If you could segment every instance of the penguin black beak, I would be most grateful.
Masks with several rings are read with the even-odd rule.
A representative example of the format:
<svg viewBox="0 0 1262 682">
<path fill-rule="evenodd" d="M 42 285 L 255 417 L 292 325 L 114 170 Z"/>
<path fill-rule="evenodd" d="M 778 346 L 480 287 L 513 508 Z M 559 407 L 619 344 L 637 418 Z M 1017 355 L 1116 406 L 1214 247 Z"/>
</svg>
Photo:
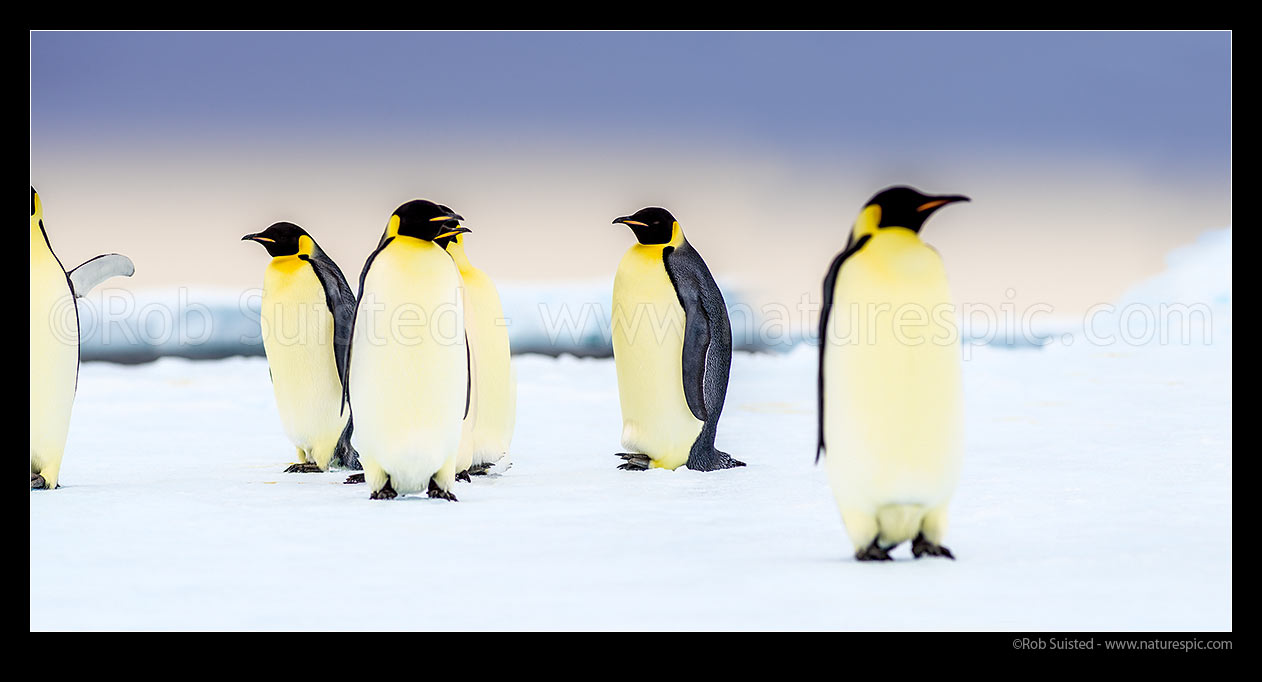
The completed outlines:
<svg viewBox="0 0 1262 682">
<path fill-rule="evenodd" d="M 648 226 L 644 223 L 639 221 L 632 220 L 630 216 L 623 216 L 613 220 L 611 224 L 625 224 L 630 226 L 643 227 Z"/>
<path fill-rule="evenodd" d="M 258 242 L 263 242 L 274 243 L 276 240 L 262 236 L 262 233 L 254 233 L 252 234 L 247 234 L 240 239 L 243 241 L 250 240 Z"/>
<path fill-rule="evenodd" d="M 468 233 L 473 232 L 468 228 L 463 226 L 459 226 L 449 231 L 443 233 L 436 236 L 435 239 L 438 239 L 446 237 L 455 235 L 461 233 Z"/>
<path fill-rule="evenodd" d="M 972 201 L 969 197 L 962 195 L 943 195 L 934 197 L 916 208 L 916 212 L 923 212 L 932 211 L 951 203 Z"/>
</svg>

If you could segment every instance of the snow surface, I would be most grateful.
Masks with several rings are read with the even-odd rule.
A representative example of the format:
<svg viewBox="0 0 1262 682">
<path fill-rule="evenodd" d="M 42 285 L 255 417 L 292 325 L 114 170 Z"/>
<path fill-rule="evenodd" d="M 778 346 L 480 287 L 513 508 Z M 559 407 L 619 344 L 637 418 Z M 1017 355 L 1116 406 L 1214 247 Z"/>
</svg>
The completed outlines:
<svg viewBox="0 0 1262 682">
<path fill-rule="evenodd" d="M 816 348 L 803 345 L 786 354 L 736 354 L 718 445 L 750 466 L 716 473 L 616 471 L 620 422 L 614 365 L 608 359 L 518 356 L 519 413 L 510 471 L 457 486 L 458 504 L 411 496 L 390 502 L 369 501 L 367 487 L 341 484 L 346 473 L 280 474 L 291 459 L 261 357 L 197 362 L 173 357 L 138 366 L 84 363 L 60 489 L 30 493 L 31 629 L 247 629 L 282 630 L 443 629 L 805 629 L 1228 630 L 1232 628 L 1231 338 L 1228 330 L 1208 344 L 1095 345 L 1069 335 L 1039 349 L 971 348 L 964 369 L 967 410 L 967 455 L 946 541 L 959 560 L 913 560 L 905 544 L 890 564 L 855 563 L 822 468 L 814 466 Z M 1230 271 L 1225 290 L 1206 294 L 1230 315 Z"/>
</svg>

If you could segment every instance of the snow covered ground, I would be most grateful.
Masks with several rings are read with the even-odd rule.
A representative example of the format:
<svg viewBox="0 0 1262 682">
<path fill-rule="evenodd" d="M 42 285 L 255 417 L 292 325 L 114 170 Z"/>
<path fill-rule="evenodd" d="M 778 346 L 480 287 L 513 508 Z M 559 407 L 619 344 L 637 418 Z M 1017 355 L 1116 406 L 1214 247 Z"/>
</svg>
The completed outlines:
<svg viewBox="0 0 1262 682">
<path fill-rule="evenodd" d="M 369 501 L 366 487 L 341 484 L 345 474 L 282 474 L 293 452 L 281 431 L 263 358 L 199 361 L 171 358 L 136 367 L 87 362 L 82 369 L 60 489 L 30 494 L 30 629 L 702 629 L 1232 629 L 1230 233 L 1226 232 L 1227 294 L 1210 302 L 1227 323 L 1211 344 L 1097 345 L 1069 335 L 1041 348 L 970 347 L 965 367 L 968 449 L 947 541 L 959 560 L 914 560 L 904 545 L 891 565 L 855 563 L 822 468 L 814 466 L 816 349 L 805 345 L 783 355 L 737 353 L 718 444 L 749 467 L 714 473 L 616 470 L 620 420 L 613 361 L 528 355 L 516 358 L 520 383 L 513 467 L 504 474 L 457 485 L 458 504 L 408 496 L 392 502 Z"/>
</svg>

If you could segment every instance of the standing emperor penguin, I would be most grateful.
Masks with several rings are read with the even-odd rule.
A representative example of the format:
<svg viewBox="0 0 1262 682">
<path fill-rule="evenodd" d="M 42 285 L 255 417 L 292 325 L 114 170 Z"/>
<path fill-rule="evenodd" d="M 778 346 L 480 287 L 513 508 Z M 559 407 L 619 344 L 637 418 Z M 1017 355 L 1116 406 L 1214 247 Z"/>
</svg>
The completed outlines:
<svg viewBox="0 0 1262 682">
<path fill-rule="evenodd" d="M 459 474 L 482 475 L 507 456 L 515 424 L 516 376 L 512 363 L 507 327 L 504 323 L 502 305 L 494 283 L 484 272 L 471 264 L 464 250 L 462 232 L 434 240 L 448 252 L 458 269 L 462 280 L 466 332 L 469 348 L 471 380 L 470 406 L 466 421 L 470 422 L 467 435 L 468 443 L 462 443 L 461 458 L 457 465 Z M 452 216 L 458 220 L 464 219 L 452 211 Z"/>
<path fill-rule="evenodd" d="M 80 337 L 76 301 L 104 280 L 114 276 L 132 276 L 135 267 L 127 257 L 116 254 L 96 256 L 67 273 L 53 251 L 44 227 L 42 203 L 33 186 L 31 192 L 30 243 L 30 460 L 32 489 L 53 489 L 57 486 L 77 383 Z"/>
<path fill-rule="evenodd" d="M 612 307 L 612 338 L 623 421 L 622 445 L 631 452 L 618 454 L 625 462 L 619 469 L 644 470 L 653 467 L 675 469 L 684 464 L 691 470 L 709 471 L 745 465 L 714 447 L 717 425 L 725 400 L 732 354 L 731 328 L 723 296 L 700 254 L 688 243 L 677 220 L 664 208 L 650 207 L 612 221 L 630 227 L 638 240 L 622 258 L 615 276 Z"/>
<path fill-rule="evenodd" d="M 245 235 L 241 240 L 258 242 L 272 258 L 265 271 L 260 315 L 265 350 L 277 405 L 286 435 L 297 450 L 297 462 L 286 469 L 287 473 L 328 471 L 330 464 L 359 470 L 358 456 L 350 442 L 353 424 L 349 410 L 342 411 L 342 381 L 356 299 L 340 269 L 301 226 L 279 221 L 261 232 Z"/>
<path fill-rule="evenodd" d="M 834 259 L 824 281 L 820 333 L 818 458 L 826 449 L 829 480 L 858 561 L 890 560 L 889 550 L 910 539 L 914 556 L 954 557 L 942 543 L 947 527 L 947 509 L 959 477 L 962 460 L 961 352 L 947 276 L 940 255 L 920 239 L 919 232 L 927 218 L 944 205 L 969 199 L 958 195 L 929 196 L 908 187 L 891 187 L 876 194 L 864 207 L 854 225 L 846 249 Z"/>
<path fill-rule="evenodd" d="M 353 406 L 355 418 L 354 442 L 374 499 L 386 499 L 426 490 L 429 496 L 455 501 L 452 491 L 464 420 L 469 408 L 470 379 L 460 274 L 453 260 L 434 240 L 470 231 L 441 206 L 421 199 L 401 205 L 392 215 L 376 250 L 369 257 L 362 272 L 346 371 L 344 405 Z"/>
</svg>

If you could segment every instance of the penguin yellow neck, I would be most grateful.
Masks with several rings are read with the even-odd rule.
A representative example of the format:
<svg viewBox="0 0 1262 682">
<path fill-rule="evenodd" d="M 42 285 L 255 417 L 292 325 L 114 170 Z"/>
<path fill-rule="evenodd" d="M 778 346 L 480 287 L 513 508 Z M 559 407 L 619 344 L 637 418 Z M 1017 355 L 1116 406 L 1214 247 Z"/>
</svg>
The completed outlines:
<svg viewBox="0 0 1262 682">
<path fill-rule="evenodd" d="M 389 220 L 386 230 L 386 238 L 397 238 L 399 235 L 400 218 L 396 215 L 392 215 Z"/>
<path fill-rule="evenodd" d="M 857 242 L 861 237 L 874 235 L 879 228 L 881 216 L 881 207 L 877 205 L 871 205 L 864 207 L 853 226 L 852 243 Z"/>
<path fill-rule="evenodd" d="M 463 272 L 468 270 L 473 267 L 468 258 L 463 247 L 462 240 L 462 235 L 457 235 L 448 245 L 446 249 L 459 269 Z"/>
<path fill-rule="evenodd" d="M 871 205 L 864 208 L 856 220 L 853 228 L 852 243 L 856 242 L 864 236 L 874 236 L 894 231 L 898 232 L 901 240 L 921 241 L 918 232 L 909 228 L 892 226 L 880 227 L 880 223 L 882 214 L 880 206 Z"/>
<path fill-rule="evenodd" d="M 42 202 L 37 193 L 32 193 L 32 211 L 30 219 L 32 238 L 38 233 L 42 233 Z"/>
<path fill-rule="evenodd" d="M 294 254 L 273 257 L 270 266 L 282 271 L 290 272 L 299 268 L 302 266 L 304 257 L 310 257 L 314 252 L 314 242 L 308 235 L 301 235 L 298 241 L 298 251 Z"/>
</svg>

